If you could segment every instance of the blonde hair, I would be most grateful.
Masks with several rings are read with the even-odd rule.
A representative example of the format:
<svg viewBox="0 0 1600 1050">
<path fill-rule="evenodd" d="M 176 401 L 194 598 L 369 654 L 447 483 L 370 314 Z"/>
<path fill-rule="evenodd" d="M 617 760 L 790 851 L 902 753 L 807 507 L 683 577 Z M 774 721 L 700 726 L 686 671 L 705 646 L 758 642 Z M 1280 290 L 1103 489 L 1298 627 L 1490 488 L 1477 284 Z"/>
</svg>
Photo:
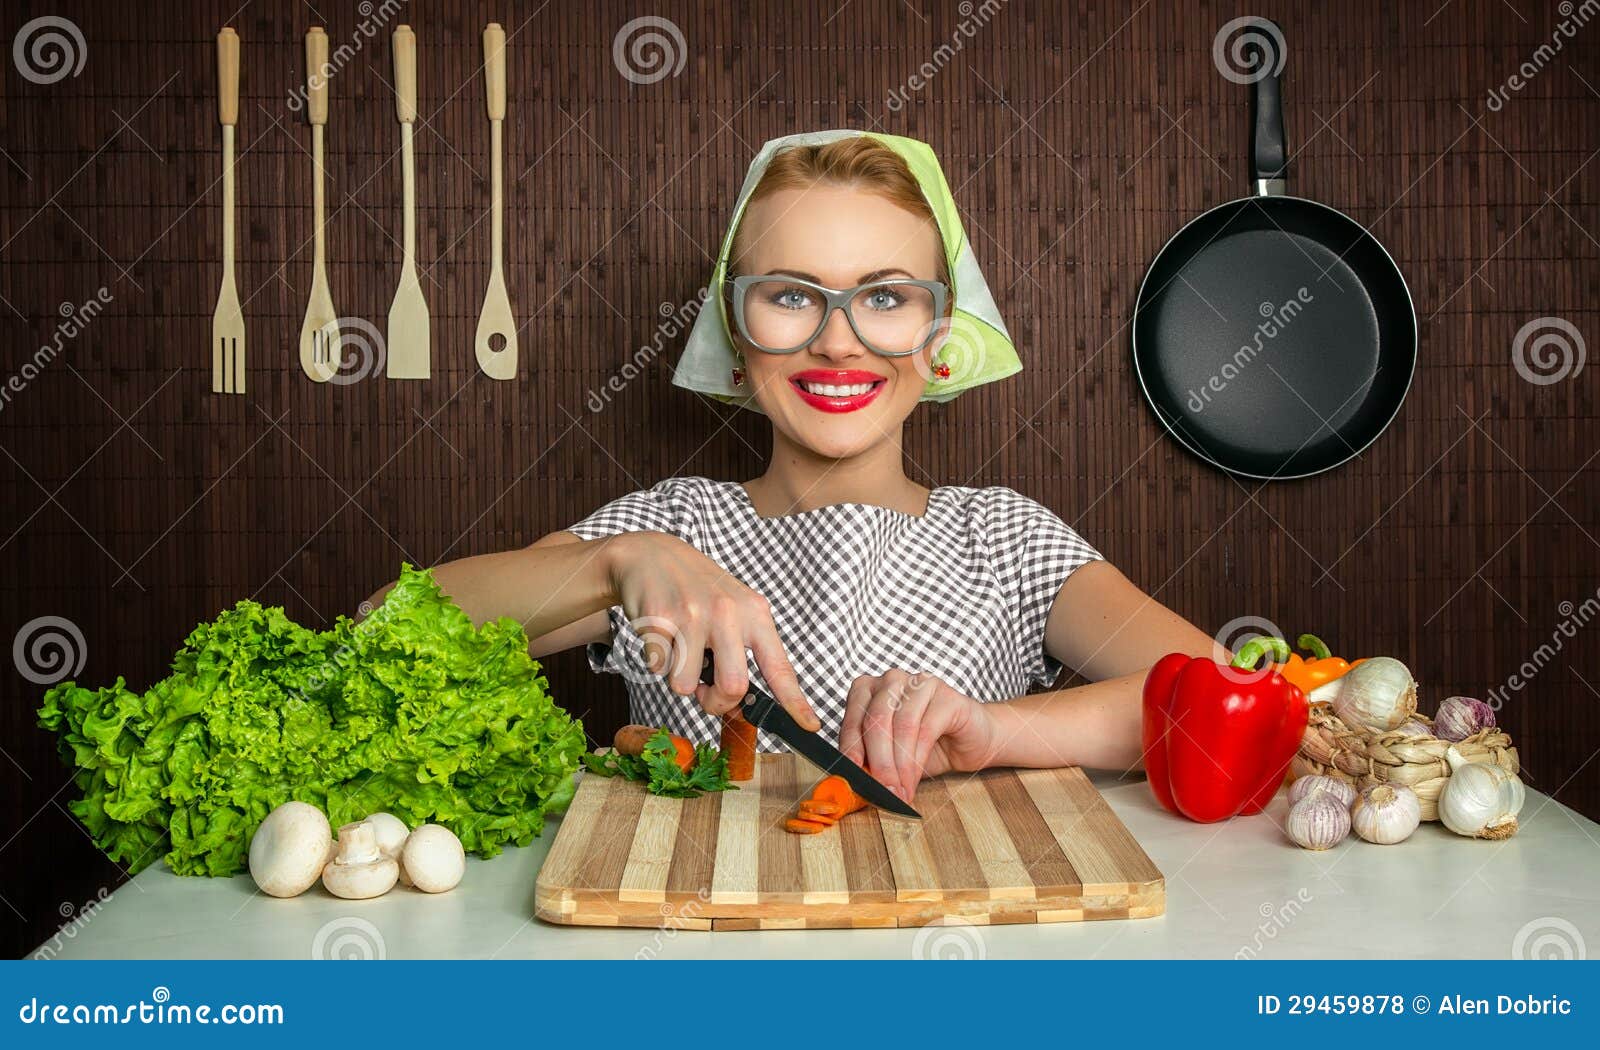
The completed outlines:
<svg viewBox="0 0 1600 1050">
<path fill-rule="evenodd" d="M 854 136 L 819 145 L 798 146 L 783 150 L 774 156 L 748 201 L 746 207 L 783 190 L 805 188 L 823 182 L 862 189 L 927 219 L 938 233 L 937 221 L 906 161 L 892 149 L 867 136 Z M 948 283 L 948 271 L 941 235 L 938 253 L 938 279 Z M 737 230 L 731 259 L 737 260 L 741 252 Z"/>
</svg>

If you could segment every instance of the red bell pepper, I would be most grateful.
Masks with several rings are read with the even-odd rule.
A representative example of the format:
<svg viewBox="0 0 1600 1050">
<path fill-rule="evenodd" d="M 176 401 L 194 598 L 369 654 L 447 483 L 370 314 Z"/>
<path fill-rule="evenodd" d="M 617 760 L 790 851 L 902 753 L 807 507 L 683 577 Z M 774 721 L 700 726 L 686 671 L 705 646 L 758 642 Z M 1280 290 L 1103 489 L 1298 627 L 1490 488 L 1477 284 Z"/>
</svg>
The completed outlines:
<svg viewBox="0 0 1600 1050">
<path fill-rule="evenodd" d="M 1148 781 L 1157 800 L 1169 811 L 1204 824 L 1261 811 L 1277 791 L 1309 721 L 1306 694 L 1272 669 L 1249 670 L 1259 657 L 1254 650 L 1228 665 L 1179 653 L 1167 655 L 1152 667 L 1143 686 L 1143 752 Z"/>
</svg>

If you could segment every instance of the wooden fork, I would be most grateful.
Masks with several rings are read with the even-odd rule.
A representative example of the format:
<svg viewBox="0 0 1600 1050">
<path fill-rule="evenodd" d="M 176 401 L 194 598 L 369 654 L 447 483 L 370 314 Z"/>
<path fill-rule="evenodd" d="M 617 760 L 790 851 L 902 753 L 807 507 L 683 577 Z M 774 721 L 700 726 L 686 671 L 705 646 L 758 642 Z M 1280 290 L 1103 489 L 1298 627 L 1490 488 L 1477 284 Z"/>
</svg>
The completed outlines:
<svg viewBox="0 0 1600 1050">
<path fill-rule="evenodd" d="M 327 382 L 341 366 L 336 357 L 339 351 L 339 325 L 328 284 L 325 237 L 325 212 L 324 129 L 328 116 L 327 82 L 324 72 L 328 63 L 328 38 L 322 27 L 311 27 L 305 38 L 307 73 L 307 115 L 312 129 L 314 254 L 312 286 L 299 340 L 299 360 L 304 373 L 315 382 Z"/>
<path fill-rule="evenodd" d="M 234 165 L 235 130 L 238 113 L 238 86 L 240 67 L 239 39 L 232 27 L 225 27 L 217 36 L 219 87 L 219 115 L 222 128 L 223 160 L 223 274 L 212 325 L 213 393 L 240 394 L 245 393 L 245 324 L 235 282 L 235 224 L 234 220 L 235 198 Z"/>
</svg>

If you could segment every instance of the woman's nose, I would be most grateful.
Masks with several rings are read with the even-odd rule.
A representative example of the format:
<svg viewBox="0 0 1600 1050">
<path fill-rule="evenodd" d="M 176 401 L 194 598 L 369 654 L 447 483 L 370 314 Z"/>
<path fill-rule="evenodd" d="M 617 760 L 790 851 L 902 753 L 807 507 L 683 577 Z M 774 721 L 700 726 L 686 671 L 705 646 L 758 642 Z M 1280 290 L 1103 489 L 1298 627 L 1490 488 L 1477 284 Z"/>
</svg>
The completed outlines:
<svg viewBox="0 0 1600 1050">
<path fill-rule="evenodd" d="M 857 337 L 844 310 L 834 310 L 825 323 L 823 331 L 811 345 L 812 352 L 833 361 L 858 357 L 869 352 Z"/>
</svg>

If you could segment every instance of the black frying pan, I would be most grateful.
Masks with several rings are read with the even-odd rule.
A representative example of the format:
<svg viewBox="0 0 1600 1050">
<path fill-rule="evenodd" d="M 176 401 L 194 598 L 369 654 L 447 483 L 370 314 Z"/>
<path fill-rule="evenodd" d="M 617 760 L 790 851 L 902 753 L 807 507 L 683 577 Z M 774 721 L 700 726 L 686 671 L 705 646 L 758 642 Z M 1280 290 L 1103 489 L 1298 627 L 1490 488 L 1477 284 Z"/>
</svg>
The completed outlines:
<svg viewBox="0 0 1600 1050">
<path fill-rule="evenodd" d="M 1133 325 L 1133 358 L 1141 387 L 1157 418 L 1192 453 L 1232 474 L 1259 479 L 1295 479 L 1328 470 L 1358 455 L 1375 440 L 1397 413 L 1411 382 L 1417 351 L 1417 318 L 1405 281 L 1387 251 L 1361 224 L 1332 207 L 1286 194 L 1287 159 L 1279 86 L 1282 34 L 1263 20 L 1250 42 L 1264 75 L 1252 85 L 1252 158 L 1257 195 L 1221 204 L 1192 220 L 1172 237 L 1153 261 L 1139 290 Z"/>
</svg>

